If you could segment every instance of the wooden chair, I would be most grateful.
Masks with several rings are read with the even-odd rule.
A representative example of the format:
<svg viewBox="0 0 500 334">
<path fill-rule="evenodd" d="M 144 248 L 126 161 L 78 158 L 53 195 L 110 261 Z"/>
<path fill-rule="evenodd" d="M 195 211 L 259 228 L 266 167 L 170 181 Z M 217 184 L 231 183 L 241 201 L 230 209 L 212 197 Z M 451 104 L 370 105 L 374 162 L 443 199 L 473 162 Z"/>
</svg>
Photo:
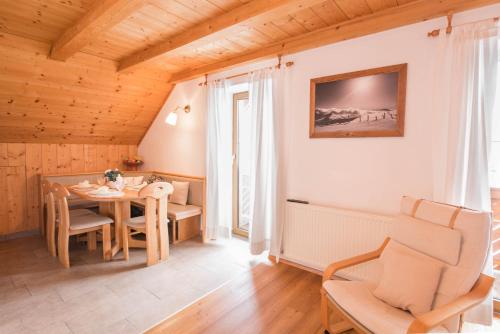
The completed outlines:
<svg viewBox="0 0 500 334">
<path fill-rule="evenodd" d="M 59 214 L 58 250 L 59 260 L 65 268 L 70 268 L 69 249 L 69 237 L 73 235 L 87 234 L 88 248 L 92 249 L 96 239 L 96 231 L 101 230 L 103 238 L 103 256 L 104 260 L 111 260 L 111 231 L 110 224 L 114 221 L 107 217 L 96 214 L 71 215 L 68 206 L 67 198 L 70 194 L 66 188 L 58 183 L 54 183 L 51 188 L 51 192 L 55 198 L 57 203 Z"/>
<path fill-rule="evenodd" d="M 167 260 L 169 253 L 169 244 L 167 210 L 168 195 L 173 192 L 173 187 L 170 183 L 164 182 L 156 182 L 142 188 L 139 193 L 139 197 L 145 199 L 145 216 L 135 217 L 124 223 L 123 230 L 123 249 L 125 261 L 129 259 L 129 237 L 138 233 L 144 233 L 146 238 L 147 266 L 158 263 L 158 247 L 160 248 L 160 260 Z"/>
<path fill-rule="evenodd" d="M 44 198 L 46 216 L 45 217 L 45 226 L 47 246 L 51 256 L 57 256 L 56 239 L 56 228 L 59 222 L 58 213 L 53 194 L 52 195 L 51 185 L 49 181 L 43 179 L 42 184 L 43 200 Z M 74 217 L 84 215 L 96 215 L 93 211 L 85 209 L 76 209 L 72 210 L 69 210 L 70 217 Z M 95 249 L 96 247 L 92 243 L 92 238 L 88 245 L 89 249 Z"/>
<path fill-rule="evenodd" d="M 401 206 L 401 214 L 392 222 L 393 226 L 391 237 L 386 239 L 380 248 L 374 251 L 341 261 L 330 264 L 324 272 L 321 293 L 321 320 L 326 333 L 339 333 L 353 328 L 358 333 L 425 333 L 435 330 L 439 332 L 460 332 L 463 320 L 463 313 L 484 301 L 493 285 L 494 278 L 481 273 L 487 257 L 490 242 L 491 222 L 491 214 L 469 210 L 433 202 L 404 197 Z M 386 247 L 392 240 L 443 262 L 445 268 L 442 272 L 441 279 L 434 298 L 433 307 L 430 311 L 416 316 L 385 303 L 374 296 L 370 283 L 362 281 L 350 281 L 332 280 L 333 276 L 340 270 L 378 259 Z M 334 321 L 332 326 L 330 322 L 330 310 Z"/>
</svg>

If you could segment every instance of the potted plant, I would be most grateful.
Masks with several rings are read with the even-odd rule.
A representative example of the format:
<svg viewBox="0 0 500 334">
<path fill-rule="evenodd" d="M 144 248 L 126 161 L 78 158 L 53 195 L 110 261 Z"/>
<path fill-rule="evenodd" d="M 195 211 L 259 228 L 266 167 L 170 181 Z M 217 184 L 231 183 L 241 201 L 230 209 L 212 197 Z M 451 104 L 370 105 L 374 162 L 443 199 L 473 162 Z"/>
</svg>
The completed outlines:
<svg viewBox="0 0 500 334">
<path fill-rule="evenodd" d="M 104 175 L 107 182 L 106 184 L 108 187 L 116 189 L 121 191 L 123 189 L 124 185 L 124 181 L 122 176 L 122 172 L 121 172 L 117 169 L 109 169 L 104 172 Z"/>
</svg>

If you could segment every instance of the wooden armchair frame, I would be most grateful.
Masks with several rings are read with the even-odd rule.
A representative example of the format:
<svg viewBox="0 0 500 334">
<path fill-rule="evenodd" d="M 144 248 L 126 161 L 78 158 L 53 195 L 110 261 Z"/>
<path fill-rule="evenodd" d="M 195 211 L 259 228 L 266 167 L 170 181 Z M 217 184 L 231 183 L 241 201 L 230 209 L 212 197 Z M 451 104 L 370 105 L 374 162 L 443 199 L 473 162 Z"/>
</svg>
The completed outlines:
<svg viewBox="0 0 500 334">
<path fill-rule="evenodd" d="M 488 295 L 494 283 L 494 278 L 487 275 L 481 274 L 472 289 L 466 294 L 445 305 L 436 308 L 429 312 L 418 316 L 411 324 L 407 332 L 408 334 L 417 333 L 425 333 L 440 325 L 444 322 L 456 316 L 460 316 L 460 322 L 459 331 L 461 330 L 463 319 L 462 314 L 469 309 L 481 303 Z M 321 320 L 326 333 L 340 333 L 347 330 L 352 329 L 359 333 L 370 333 L 370 331 L 360 324 L 338 305 L 328 297 L 327 293 L 324 288 L 321 288 Z M 330 264 L 323 273 L 323 282 L 330 280 L 337 271 L 346 268 L 373 260 L 379 258 L 391 238 L 386 238 L 382 245 L 377 250 L 363 254 L 347 259 Z M 331 306 L 334 325 L 330 327 L 329 316 L 329 306 Z"/>
</svg>

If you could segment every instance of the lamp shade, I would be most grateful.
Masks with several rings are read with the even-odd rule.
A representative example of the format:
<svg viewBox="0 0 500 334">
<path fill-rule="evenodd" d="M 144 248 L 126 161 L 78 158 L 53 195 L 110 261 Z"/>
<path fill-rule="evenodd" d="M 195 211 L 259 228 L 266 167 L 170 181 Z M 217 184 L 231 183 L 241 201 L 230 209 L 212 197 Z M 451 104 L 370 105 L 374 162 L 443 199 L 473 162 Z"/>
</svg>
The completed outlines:
<svg viewBox="0 0 500 334">
<path fill-rule="evenodd" d="M 165 120 L 166 123 L 172 126 L 174 126 L 176 125 L 178 116 L 176 112 L 174 111 L 172 112 L 170 112 Z"/>
</svg>

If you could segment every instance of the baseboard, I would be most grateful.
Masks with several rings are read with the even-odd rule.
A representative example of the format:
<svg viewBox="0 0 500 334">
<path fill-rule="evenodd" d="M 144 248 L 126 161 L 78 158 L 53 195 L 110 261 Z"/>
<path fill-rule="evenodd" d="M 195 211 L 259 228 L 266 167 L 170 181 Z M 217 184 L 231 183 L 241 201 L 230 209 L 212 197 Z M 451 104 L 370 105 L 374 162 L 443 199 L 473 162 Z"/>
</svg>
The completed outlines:
<svg viewBox="0 0 500 334">
<path fill-rule="evenodd" d="M 288 260 L 281 257 L 280 256 L 279 262 L 290 266 L 304 270 L 315 274 L 321 276 L 323 275 L 323 272 L 319 270 L 302 265 Z M 269 255 L 268 258 L 271 262 L 276 263 L 277 263 L 276 256 L 272 255 Z"/>
<path fill-rule="evenodd" d="M 0 241 L 4 241 L 9 240 L 16 239 L 33 236 L 38 236 L 40 235 L 40 231 L 37 229 L 33 230 L 31 230 L 18 232 L 4 235 L 0 235 Z"/>
</svg>

